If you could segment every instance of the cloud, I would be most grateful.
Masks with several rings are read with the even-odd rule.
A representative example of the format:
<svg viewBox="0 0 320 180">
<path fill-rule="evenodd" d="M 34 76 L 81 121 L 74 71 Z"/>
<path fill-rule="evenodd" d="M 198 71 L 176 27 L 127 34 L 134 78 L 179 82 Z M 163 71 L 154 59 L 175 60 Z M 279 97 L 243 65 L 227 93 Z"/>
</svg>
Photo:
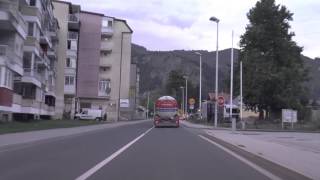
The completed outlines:
<svg viewBox="0 0 320 180">
<path fill-rule="evenodd" d="M 240 35 L 245 32 L 245 28 L 248 23 L 246 15 L 249 10 L 255 5 L 256 1 L 250 0 L 227 0 L 223 1 L 213 0 L 133 0 L 125 0 L 69 0 L 76 4 L 81 4 L 83 10 L 95 11 L 120 18 L 126 19 L 134 31 L 133 38 L 133 42 L 144 46 L 152 50 L 194 49 L 215 50 L 216 34 L 216 24 L 209 21 L 209 17 L 214 15 L 220 19 L 219 30 L 219 42 L 220 49 L 231 48 L 231 31 L 235 30 L 235 45 L 238 45 Z M 311 57 L 320 56 L 319 50 L 320 46 L 316 40 L 320 38 L 320 22 L 317 17 L 320 17 L 320 2 L 317 0 L 276 0 L 276 2 L 286 6 L 289 10 L 295 14 L 292 24 L 292 29 L 296 34 L 295 39 L 299 45 L 304 47 L 304 54 Z"/>
</svg>

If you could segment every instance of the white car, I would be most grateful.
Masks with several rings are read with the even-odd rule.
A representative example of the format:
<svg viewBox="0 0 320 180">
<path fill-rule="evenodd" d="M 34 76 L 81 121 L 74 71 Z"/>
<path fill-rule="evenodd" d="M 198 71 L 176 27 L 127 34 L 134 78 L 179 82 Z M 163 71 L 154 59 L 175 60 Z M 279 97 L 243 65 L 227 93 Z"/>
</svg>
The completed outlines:
<svg viewBox="0 0 320 180">
<path fill-rule="evenodd" d="M 87 120 L 106 120 L 106 115 L 102 110 L 96 109 L 82 109 L 82 112 L 75 115 L 75 119 L 80 120 L 80 119 Z"/>
</svg>

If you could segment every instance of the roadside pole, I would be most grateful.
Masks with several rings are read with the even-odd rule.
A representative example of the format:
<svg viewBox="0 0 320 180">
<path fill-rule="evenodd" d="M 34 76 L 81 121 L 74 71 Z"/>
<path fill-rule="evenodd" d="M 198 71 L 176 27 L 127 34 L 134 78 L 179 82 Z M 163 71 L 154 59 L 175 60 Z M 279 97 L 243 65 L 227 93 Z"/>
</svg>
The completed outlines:
<svg viewBox="0 0 320 180">
<path fill-rule="evenodd" d="M 236 130 L 236 121 L 234 117 L 233 119 L 233 60 L 234 56 L 233 41 L 234 33 L 232 30 L 232 41 L 231 58 L 231 73 L 230 71 L 231 75 L 230 88 L 230 110 L 229 108 L 230 112 L 230 117 L 232 121 L 232 132 L 235 132 Z"/>
<path fill-rule="evenodd" d="M 242 126 L 243 131 L 245 128 L 245 123 L 242 118 L 243 116 L 242 112 L 243 114 L 243 81 L 242 77 L 243 79 L 242 74 L 243 76 L 242 72 L 243 68 L 242 70 L 242 61 L 240 61 L 240 119 Z"/>
<path fill-rule="evenodd" d="M 149 98 L 150 92 L 148 92 L 147 101 L 147 117 L 146 115 L 147 119 L 146 117 L 147 121 L 149 118 Z"/>
</svg>

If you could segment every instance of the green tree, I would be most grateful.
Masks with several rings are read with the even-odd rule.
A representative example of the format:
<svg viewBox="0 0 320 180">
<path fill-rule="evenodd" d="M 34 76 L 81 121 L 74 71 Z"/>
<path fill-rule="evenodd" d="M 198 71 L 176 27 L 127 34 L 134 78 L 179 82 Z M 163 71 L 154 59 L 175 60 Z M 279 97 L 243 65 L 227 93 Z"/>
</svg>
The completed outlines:
<svg viewBox="0 0 320 180">
<path fill-rule="evenodd" d="M 176 70 L 173 70 L 169 73 L 166 86 L 166 93 L 172 96 L 176 97 L 179 92 L 181 91 L 180 87 L 185 86 L 185 80 L 182 73 L 181 72 Z"/>
<path fill-rule="evenodd" d="M 295 34 L 290 31 L 290 26 L 289 22 L 293 20 L 293 14 L 284 6 L 276 5 L 274 0 L 259 0 L 247 15 L 250 23 L 247 25 L 245 34 L 241 35 L 240 46 L 240 58 L 243 62 L 244 94 L 244 102 L 251 110 L 259 111 L 261 115 L 264 110 L 266 113 L 266 118 L 270 118 L 270 113 L 279 115 L 281 109 L 285 108 L 302 109 L 306 102 L 301 100 L 306 99 L 306 91 L 303 87 L 303 83 L 307 78 L 308 74 L 303 65 L 303 62 L 301 57 L 302 47 L 300 47 L 291 39 Z"/>
</svg>

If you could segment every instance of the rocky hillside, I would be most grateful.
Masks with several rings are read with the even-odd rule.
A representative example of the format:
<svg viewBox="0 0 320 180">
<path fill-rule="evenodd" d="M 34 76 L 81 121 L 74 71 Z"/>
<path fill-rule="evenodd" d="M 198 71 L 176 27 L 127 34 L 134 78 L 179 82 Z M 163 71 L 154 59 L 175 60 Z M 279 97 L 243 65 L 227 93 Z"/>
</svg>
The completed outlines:
<svg viewBox="0 0 320 180">
<path fill-rule="evenodd" d="M 173 70 L 180 70 L 192 80 L 193 84 L 197 85 L 199 82 L 199 56 L 194 53 L 195 51 L 173 50 L 175 51 L 150 51 L 141 46 L 133 44 L 132 49 L 132 61 L 137 64 L 141 71 L 141 83 L 140 85 L 141 93 L 148 91 L 159 90 L 164 89 L 169 72 Z M 214 88 L 215 74 L 215 52 L 203 51 L 197 51 L 202 53 L 203 69 L 203 93 L 212 92 Z M 309 87 L 312 97 L 320 98 L 320 60 L 314 60 L 307 57 L 303 56 L 306 65 L 310 70 L 310 80 L 306 85 Z M 229 76 L 230 72 L 230 59 L 231 49 L 227 49 L 219 51 L 219 91 L 226 89 L 225 82 Z M 238 55 L 239 51 L 235 49 L 234 61 L 238 62 Z"/>
</svg>

